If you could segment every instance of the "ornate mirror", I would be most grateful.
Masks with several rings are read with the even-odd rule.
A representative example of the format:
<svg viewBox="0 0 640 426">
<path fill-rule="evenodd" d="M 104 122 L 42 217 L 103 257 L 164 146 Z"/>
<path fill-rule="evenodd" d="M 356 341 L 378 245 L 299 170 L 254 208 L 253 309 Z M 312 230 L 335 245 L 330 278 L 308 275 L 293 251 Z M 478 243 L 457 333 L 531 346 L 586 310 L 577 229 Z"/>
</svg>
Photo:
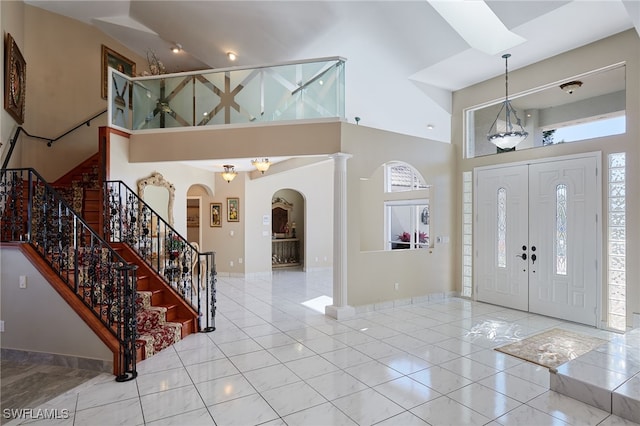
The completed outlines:
<svg viewBox="0 0 640 426">
<path fill-rule="evenodd" d="M 140 180 L 137 182 L 138 190 L 138 196 L 143 200 L 161 217 L 172 227 L 174 223 L 173 208 L 175 193 L 175 188 L 172 184 L 165 180 L 161 173 L 154 172 L 149 176 Z"/>
</svg>

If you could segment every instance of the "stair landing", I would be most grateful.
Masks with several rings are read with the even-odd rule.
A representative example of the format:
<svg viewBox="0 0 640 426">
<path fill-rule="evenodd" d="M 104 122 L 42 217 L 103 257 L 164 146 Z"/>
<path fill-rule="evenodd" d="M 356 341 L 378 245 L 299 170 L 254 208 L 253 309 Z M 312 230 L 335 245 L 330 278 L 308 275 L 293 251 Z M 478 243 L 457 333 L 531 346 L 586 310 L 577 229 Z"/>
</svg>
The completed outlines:
<svg viewBox="0 0 640 426">
<path fill-rule="evenodd" d="M 640 329 L 635 329 L 623 335 L 617 336 L 607 343 L 577 358 L 558 367 L 556 371 L 551 373 L 551 390 L 596 407 L 633 422 L 640 423 Z"/>
</svg>

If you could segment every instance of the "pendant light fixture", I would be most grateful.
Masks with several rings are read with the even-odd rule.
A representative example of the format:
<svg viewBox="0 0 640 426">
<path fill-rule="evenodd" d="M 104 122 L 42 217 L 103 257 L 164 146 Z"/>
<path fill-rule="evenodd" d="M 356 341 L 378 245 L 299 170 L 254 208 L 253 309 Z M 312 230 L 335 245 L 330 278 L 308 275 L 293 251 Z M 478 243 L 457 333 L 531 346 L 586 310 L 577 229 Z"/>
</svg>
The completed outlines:
<svg viewBox="0 0 640 426">
<path fill-rule="evenodd" d="M 268 170 L 271 164 L 271 163 L 268 158 L 259 158 L 261 159 L 256 159 L 251 162 L 254 167 L 263 174 L 264 174 L 264 172 Z"/>
<path fill-rule="evenodd" d="M 222 178 L 229 183 L 230 182 L 237 176 L 237 173 L 233 165 L 223 165 L 224 170 L 221 174 Z"/>
<path fill-rule="evenodd" d="M 505 99 L 497 116 L 490 128 L 487 136 L 488 140 L 499 148 L 505 150 L 513 148 L 528 137 L 528 132 L 525 131 L 515 110 L 511 105 L 508 93 L 508 59 L 512 54 L 505 54 L 501 57 L 505 59 Z"/>
</svg>

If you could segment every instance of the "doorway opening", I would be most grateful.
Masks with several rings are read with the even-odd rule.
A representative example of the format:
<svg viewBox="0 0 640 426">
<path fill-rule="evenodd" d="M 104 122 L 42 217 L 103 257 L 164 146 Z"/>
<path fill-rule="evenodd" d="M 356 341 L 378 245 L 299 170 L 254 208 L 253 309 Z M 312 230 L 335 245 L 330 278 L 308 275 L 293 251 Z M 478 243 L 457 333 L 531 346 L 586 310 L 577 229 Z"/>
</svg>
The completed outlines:
<svg viewBox="0 0 640 426">
<path fill-rule="evenodd" d="M 304 265 L 305 229 L 305 203 L 304 196 L 298 191 L 291 189 L 280 189 L 273 194 L 272 199 L 271 211 L 272 237 L 272 246 L 271 257 L 272 269 L 291 268 L 299 268 Z"/>
</svg>

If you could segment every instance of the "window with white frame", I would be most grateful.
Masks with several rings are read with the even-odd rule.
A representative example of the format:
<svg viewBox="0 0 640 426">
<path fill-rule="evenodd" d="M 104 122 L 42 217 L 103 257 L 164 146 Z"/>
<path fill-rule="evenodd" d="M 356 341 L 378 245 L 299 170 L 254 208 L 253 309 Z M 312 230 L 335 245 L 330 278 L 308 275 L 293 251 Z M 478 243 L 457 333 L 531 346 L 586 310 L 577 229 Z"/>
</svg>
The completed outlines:
<svg viewBox="0 0 640 426">
<path fill-rule="evenodd" d="M 429 232 L 430 214 L 428 200 L 424 199 L 410 200 L 385 201 L 385 215 L 387 226 L 387 250 L 406 249 L 419 249 L 428 248 L 430 243 Z"/>
<path fill-rule="evenodd" d="M 387 195 L 384 204 L 385 216 L 386 250 L 407 249 L 418 249 L 430 247 L 429 223 L 430 225 L 429 187 L 420 173 L 408 164 L 400 162 L 388 162 L 385 167 L 385 191 Z"/>
</svg>

